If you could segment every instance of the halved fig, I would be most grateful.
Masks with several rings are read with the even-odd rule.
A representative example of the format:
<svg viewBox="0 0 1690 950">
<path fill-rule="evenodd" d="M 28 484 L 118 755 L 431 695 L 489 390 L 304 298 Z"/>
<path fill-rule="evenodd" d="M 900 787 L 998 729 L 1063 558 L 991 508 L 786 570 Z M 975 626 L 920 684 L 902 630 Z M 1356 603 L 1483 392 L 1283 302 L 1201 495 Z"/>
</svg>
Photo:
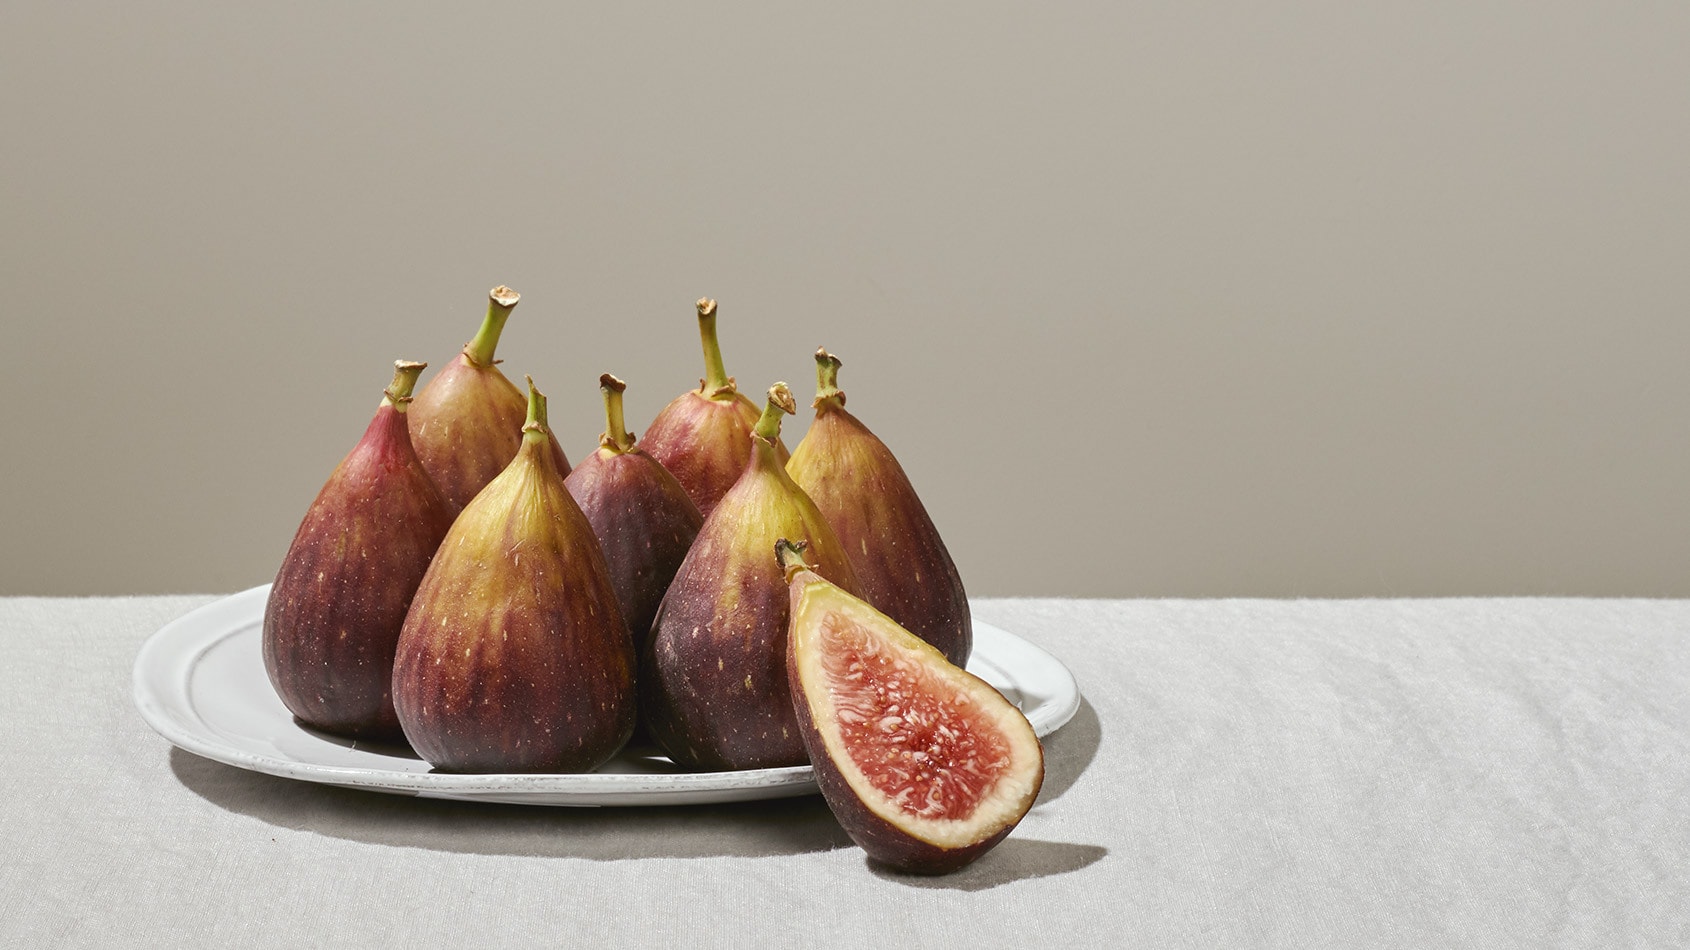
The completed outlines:
<svg viewBox="0 0 1690 950">
<path fill-rule="evenodd" d="M 949 662 L 939 651 L 863 601 L 820 577 L 803 561 L 803 546 L 780 540 L 775 552 L 786 574 L 791 602 L 787 655 L 788 677 L 797 719 L 824 798 L 844 829 L 873 859 L 902 871 L 933 874 L 950 872 L 970 863 L 1002 840 L 1032 807 L 1045 774 L 1041 744 L 1026 717 L 988 683 Z"/>
</svg>

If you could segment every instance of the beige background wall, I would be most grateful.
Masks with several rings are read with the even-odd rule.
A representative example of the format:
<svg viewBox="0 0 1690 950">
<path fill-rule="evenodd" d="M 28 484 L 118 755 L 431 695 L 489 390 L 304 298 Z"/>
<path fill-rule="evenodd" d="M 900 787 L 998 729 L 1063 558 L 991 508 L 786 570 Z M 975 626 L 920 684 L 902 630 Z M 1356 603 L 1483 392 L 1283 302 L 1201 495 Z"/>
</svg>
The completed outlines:
<svg viewBox="0 0 1690 950">
<path fill-rule="evenodd" d="M 626 378 L 635 429 L 700 374 L 690 302 L 719 297 L 728 368 L 754 393 L 781 377 L 807 389 L 818 343 L 842 355 L 852 406 L 901 454 L 977 595 L 1388 595 L 1521 593 L 1690 595 L 1690 266 L 1690 5 L 1666 2 L 839 4 L 609 9 L 609 4 L 24 3 L 0 7 L 0 277 L 7 361 L 0 378 L 0 594 L 228 591 L 267 581 L 321 480 L 359 435 L 397 356 L 446 362 L 475 328 L 487 287 L 505 281 L 525 295 L 505 337 L 506 368 L 540 380 L 572 458 L 589 450 L 601 425 L 595 377 L 608 369 Z"/>
</svg>

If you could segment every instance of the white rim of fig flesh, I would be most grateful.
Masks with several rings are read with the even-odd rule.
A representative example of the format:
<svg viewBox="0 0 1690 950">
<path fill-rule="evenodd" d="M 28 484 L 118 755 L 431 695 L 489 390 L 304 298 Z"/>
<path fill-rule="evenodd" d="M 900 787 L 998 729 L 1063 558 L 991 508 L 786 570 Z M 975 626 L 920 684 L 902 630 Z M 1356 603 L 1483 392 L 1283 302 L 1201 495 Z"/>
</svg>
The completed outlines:
<svg viewBox="0 0 1690 950">
<path fill-rule="evenodd" d="M 1037 735 L 1022 712 L 987 682 L 948 662 L 941 653 L 862 601 L 823 580 L 805 586 L 792 625 L 799 676 L 815 727 L 836 767 L 856 795 L 878 817 L 918 839 L 946 850 L 975 844 L 1018 822 L 1030 810 L 1043 778 L 1042 750 Z M 896 806 L 869 778 L 844 745 L 837 725 L 849 711 L 835 708 L 838 693 L 822 660 L 831 651 L 813 646 L 812 640 L 827 633 L 831 613 L 851 624 L 879 628 L 882 634 L 864 634 L 866 643 L 889 648 L 897 671 L 923 678 L 937 677 L 968 706 L 967 715 L 984 717 L 1003 736 L 1009 761 L 993 766 L 999 777 L 985 790 L 970 813 L 959 818 L 930 818 Z M 895 713 L 884 729 L 890 733 L 903 723 Z M 1029 760 L 1038 765 L 1030 771 Z"/>
</svg>

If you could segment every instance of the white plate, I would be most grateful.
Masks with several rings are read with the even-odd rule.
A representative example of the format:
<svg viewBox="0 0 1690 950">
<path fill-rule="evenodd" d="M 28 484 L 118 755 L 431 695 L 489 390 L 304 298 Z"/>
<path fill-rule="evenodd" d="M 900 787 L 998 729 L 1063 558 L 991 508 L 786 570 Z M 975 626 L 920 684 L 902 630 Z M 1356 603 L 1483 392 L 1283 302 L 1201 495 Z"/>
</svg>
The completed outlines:
<svg viewBox="0 0 1690 950">
<path fill-rule="evenodd" d="M 581 774 L 438 774 L 406 749 L 331 737 L 299 726 L 271 688 L 261 657 L 261 629 L 268 584 L 208 604 L 159 629 L 141 648 L 134 671 L 135 700 L 145 720 L 166 739 L 186 751 L 230 765 L 282 777 L 381 792 L 435 798 L 542 805 L 667 805 L 749 800 L 803 795 L 817 791 L 810 766 L 706 773 L 678 772 L 666 757 L 627 749 L 596 772 Z M 974 652 L 967 669 L 991 683 L 1021 708 L 1041 737 L 1067 723 L 1079 706 L 1079 693 L 1071 673 L 1054 656 L 999 628 L 976 622 Z"/>
</svg>

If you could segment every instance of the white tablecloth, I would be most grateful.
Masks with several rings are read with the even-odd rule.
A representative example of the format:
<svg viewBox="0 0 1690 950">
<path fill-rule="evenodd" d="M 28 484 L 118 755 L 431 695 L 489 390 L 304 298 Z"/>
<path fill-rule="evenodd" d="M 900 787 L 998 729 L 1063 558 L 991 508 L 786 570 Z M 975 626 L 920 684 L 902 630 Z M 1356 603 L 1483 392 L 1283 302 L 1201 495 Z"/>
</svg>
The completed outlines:
<svg viewBox="0 0 1690 950">
<path fill-rule="evenodd" d="M 1560 947 L 1690 947 L 1690 601 L 1551 599 L 1320 601 L 979 600 L 975 615 L 1048 649 L 1073 669 L 1085 700 L 1074 721 L 1046 740 L 1048 776 L 1038 805 L 1010 838 L 978 863 L 948 878 L 903 878 L 868 865 L 817 797 L 718 806 L 576 809 L 449 803 L 346 790 L 254 774 L 176 750 L 147 727 L 132 704 L 130 670 L 143 639 L 208 598 L 0 599 L 4 788 L 0 825 L 0 946 L 695 946 Z"/>
</svg>

